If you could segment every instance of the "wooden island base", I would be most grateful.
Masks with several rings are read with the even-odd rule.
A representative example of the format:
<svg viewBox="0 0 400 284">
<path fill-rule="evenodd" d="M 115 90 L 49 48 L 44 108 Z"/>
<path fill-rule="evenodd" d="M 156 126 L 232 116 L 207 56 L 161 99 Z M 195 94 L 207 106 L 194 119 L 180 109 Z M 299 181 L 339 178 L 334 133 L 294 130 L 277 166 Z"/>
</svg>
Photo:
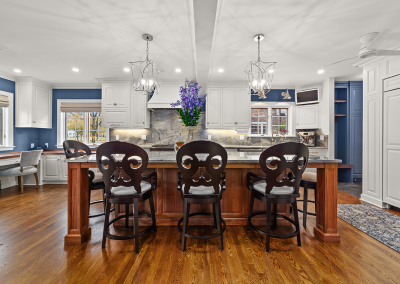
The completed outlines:
<svg viewBox="0 0 400 284">
<path fill-rule="evenodd" d="M 68 233 L 65 237 L 65 243 L 81 243 L 90 237 L 90 229 L 88 225 L 88 189 L 87 174 L 88 168 L 96 168 L 97 164 L 92 162 L 68 163 Z M 314 229 L 314 234 L 323 242 L 340 242 L 340 237 L 337 232 L 337 163 L 309 163 L 308 168 L 317 168 L 318 189 L 317 210 L 317 225 Z M 258 163 L 228 163 L 226 169 L 226 190 L 223 194 L 221 203 L 222 211 L 222 216 L 225 220 L 227 225 L 247 225 L 247 220 L 250 192 L 247 188 L 247 173 L 251 171 L 256 174 L 263 175 Z M 183 215 L 183 204 L 180 193 L 177 189 L 177 179 L 178 169 L 176 163 L 149 163 L 146 173 L 156 171 L 158 176 L 158 188 L 153 192 L 157 222 L 157 226 L 176 226 L 178 221 Z M 212 224 L 213 218 L 194 217 L 190 219 L 190 224 Z M 191 205 L 191 212 L 212 212 L 211 205 Z M 254 211 L 266 211 L 265 203 L 255 200 Z M 278 205 L 278 212 L 289 216 L 289 207 L 285 205 Z M 265 217 L 258 216 L 253 219 L 255 225 L 265 225 Z M 150 211 L 148 202 L 142 202 L 139 209 L 146 212 Z M 140 218 L 140 225 L 150 225 L 150 218 Z M 124 207 L 116 207 L 115 214 L 123 214 Z M 280 220 L 281 226 L 289 223 L 284 220 Z"/>
</svg>

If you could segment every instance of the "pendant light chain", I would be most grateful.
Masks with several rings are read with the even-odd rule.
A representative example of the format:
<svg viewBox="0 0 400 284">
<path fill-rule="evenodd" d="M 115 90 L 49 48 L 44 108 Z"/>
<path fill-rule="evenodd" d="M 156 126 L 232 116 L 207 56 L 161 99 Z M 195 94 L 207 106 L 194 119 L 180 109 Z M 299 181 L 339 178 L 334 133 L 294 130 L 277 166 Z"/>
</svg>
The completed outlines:
<svg viewBox="0 0 400 284">
<path fill-rule="evenodd" d="M 146 55 L 146 61 L 148 61 L 149 49 L 149 42 L 147 41 Z"/>
<path fill-rule="evenodd" d="M 258 36 L 258 60 L 260 63 L 260 36 Z"/>
</svg>

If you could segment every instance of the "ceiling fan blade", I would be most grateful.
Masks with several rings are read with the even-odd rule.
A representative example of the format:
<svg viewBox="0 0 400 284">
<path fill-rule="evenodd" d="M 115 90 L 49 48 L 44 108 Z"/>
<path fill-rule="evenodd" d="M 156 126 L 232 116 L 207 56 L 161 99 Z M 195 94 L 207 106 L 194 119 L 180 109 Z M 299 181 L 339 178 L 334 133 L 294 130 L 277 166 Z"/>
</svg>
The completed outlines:
<svg viewBox="0 0 400 284">
<path fill-rule="evenodd" d="M 386 38 L 388 34 L 390 34 L 391 29 L 385 29 L 372 41 L 366 49 L 371 50 L 377 50 L 384 41 Z"/>
<path fill-rule="evenodd" d="M 378 50 L 376 56 L 400 56 L 400 50 Z"/>
<path fill-rule="evenodd" d="M 327 65 L 323 66 L 323 68 L 326 67 L 337 64 L 342 62 L 356 58 L 359 58 L 358 54 L 357 56 L 352 57 L 338 61 Z"/>
</svg>

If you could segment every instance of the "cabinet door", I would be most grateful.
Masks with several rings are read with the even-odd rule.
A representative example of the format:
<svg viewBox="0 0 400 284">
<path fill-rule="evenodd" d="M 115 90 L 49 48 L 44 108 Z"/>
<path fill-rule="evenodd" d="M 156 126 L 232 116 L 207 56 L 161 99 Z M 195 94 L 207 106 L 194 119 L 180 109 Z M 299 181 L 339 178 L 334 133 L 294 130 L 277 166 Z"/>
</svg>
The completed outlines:
<svg viewBox="0 0 400 284">
<path fill-rule="evenodd" d="M 384 93 L 384 108 L 383 115 L 384 113 L 383 134 L 383 201 L 393 206 L 400 207 L 400 189 L 398 175 L 400 156 L 400 128 L 398 124 L 400 120 L 400 89 Z"/>
<path fill-rule="evenodd" d="M 206 100 L 206 121 L 207 119 L 206 127 L 209 128 L 221 128 L 221 110 L 222 112 L 221 103 L 221 88 L 208 88 L 208 94 Z"/>
<path fill-rule="evenodd" d="M 32 103 L 33 109 L 33 127 L 44 128 L 52 128 L 52 92 L 50 89 L 46 89 L 35 85 L 33 87 L 33 105 Z"/>
<path fill-rule="evenodd" d="M 149 111 L 147 107 L 148 96 L 138 93 L 134 92 L 133 98 L 132 115 L 132 128 L 148 128 L 149 126 Z"/>
<path fill-rule="evenodd" d="M 130 85 L 126 84 L 128 85 L 118 85 L 115 87 L 116 107 L 124 107 L 128 108 L 130 105 L 131 97 L 130 88 L 131 90 Z"/>
<path fill-rule="evenodd" d="M 130 119 L 129 110 L 127 109 L 107 108 L 103 108 L 102 111 L 102 123 L 103 127 L 116 128 L 125 128 L 130 127 Z"/>
<path fill-rule="evenodd" d="M 115 102 L 116 105 L 115 90 L 115 86 L 104 85 L 102 89 L 102 106 L 105 107 L 113 107 Z"/>
<path fill-rule="evenodd" d="M 297 106 L 296 111 L 296 129 L 312 129 L 319 128 L 319 104 L 314 104 L 316 105 Z"/>
<path fill-rule="evenodd" d="M 362 141 L 363 133 L 362 135 L 363 123 L 363 91 L 361 83 L 359 86 L 350 86 L 350 129 L 349 133 L 350 141 L 350 152 L 349 150 L 350 158 L 350 164 L 354 165 L 354 178 L 362 178 Z"/>
<path fill-rule="evenodd" d="M 32 84 L 28 83 L 17 83 L 16 86 L 15 109 L 15 127 L 32 127 L 33 122 L 32 118 Z"/>
<path fill-rule="evenodd" d="M 251 106 L 251 97 L 248 93 L 248 89 L 246 88 L 236 88 L 236 92 L 235 96 L 236 100 L 235 105 L 235 114 L 236 118 L 235 120 L 236 124 L 236 128 L 250 128 L 251 114 L 250 116 Z"/>
<path fill-rule="evenodd" d="M 60 180 L 60 160 L 61 156 L 57 155 L 43 155 L 42 158 L 44 164 L 43 171 L 43 180 Z"/>
<path fill-rule="evenodd" d="M 68 163 L 64 160 L 66 160 L 66 157 L 64 156 L 60 156 L 60 171 L 59 176 L 60 174 L 60 180 L 65 181 L 69 180 L 68 179 Z"/>
<path fill-rule="evenodd" d="M 222 128 L 229 129 L 234 129 L 236 125 L 236 118 L 235 111 L 236 97 L 235 92 L 236 94 L 235 88 L 222 88 Z"/>
</svg>

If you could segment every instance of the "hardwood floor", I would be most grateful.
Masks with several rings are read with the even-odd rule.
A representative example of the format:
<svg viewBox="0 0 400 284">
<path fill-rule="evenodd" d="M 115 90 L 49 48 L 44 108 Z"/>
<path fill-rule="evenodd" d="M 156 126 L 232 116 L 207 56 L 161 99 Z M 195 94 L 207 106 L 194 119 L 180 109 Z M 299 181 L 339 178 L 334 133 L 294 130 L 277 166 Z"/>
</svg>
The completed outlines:
<svg viewBox="0 0 400 284">
<path fill-rule="evenodd" d="M 271 239 L 271 254 L 265 253 L 265 237 L 253 231 L 247 233 L 244 226 L 228 226 L 224 235 L 224 251 L 218 251 L 218 238 L 207 241 L 188 239 L 186 254 L 180 251 L 181 237 L 176 227 L 158 227 L 157 233 L 150 233 L 140 238 L 140 255 L 133 254 L 134 240 L 125 241 L 107 240 L 106 250 L 101 249 L 102 228 L 104 217 L 89 219 L 93 234 L 88 242 L 78 245 L 64 246 L 64 237 L 67 231 L 67 185 L 47 185 L 36 189 L 32 186 L 26 186 L 22 195 L 16 187 L 0 190 L 0 283 L 190 283 L 297 283 L 301 282 L 322 283 L 398 283 L 400 278 L 400 254 L 384 245 L 339 219 L 338 231 L 341 236 L 341 243 L 322 243 L 314 237 L 312 228 L 315 224 L 315 216 L 308 216 L 307 228 L 301 230 L 302 247 L 296 246 L 296 238 L 286 239 Z M 358 198 L 346 193 L 339 191 L 339 203 L 360 203 Z M 203 226 L 191 228 L 193 234 L 209 233 L 210 227 Z M 131 229 L 122 228 L 117 231 L 129 233 Z M 390 210 L 393 214 L 400 215 L 399 212 Z"/>
</svg>

